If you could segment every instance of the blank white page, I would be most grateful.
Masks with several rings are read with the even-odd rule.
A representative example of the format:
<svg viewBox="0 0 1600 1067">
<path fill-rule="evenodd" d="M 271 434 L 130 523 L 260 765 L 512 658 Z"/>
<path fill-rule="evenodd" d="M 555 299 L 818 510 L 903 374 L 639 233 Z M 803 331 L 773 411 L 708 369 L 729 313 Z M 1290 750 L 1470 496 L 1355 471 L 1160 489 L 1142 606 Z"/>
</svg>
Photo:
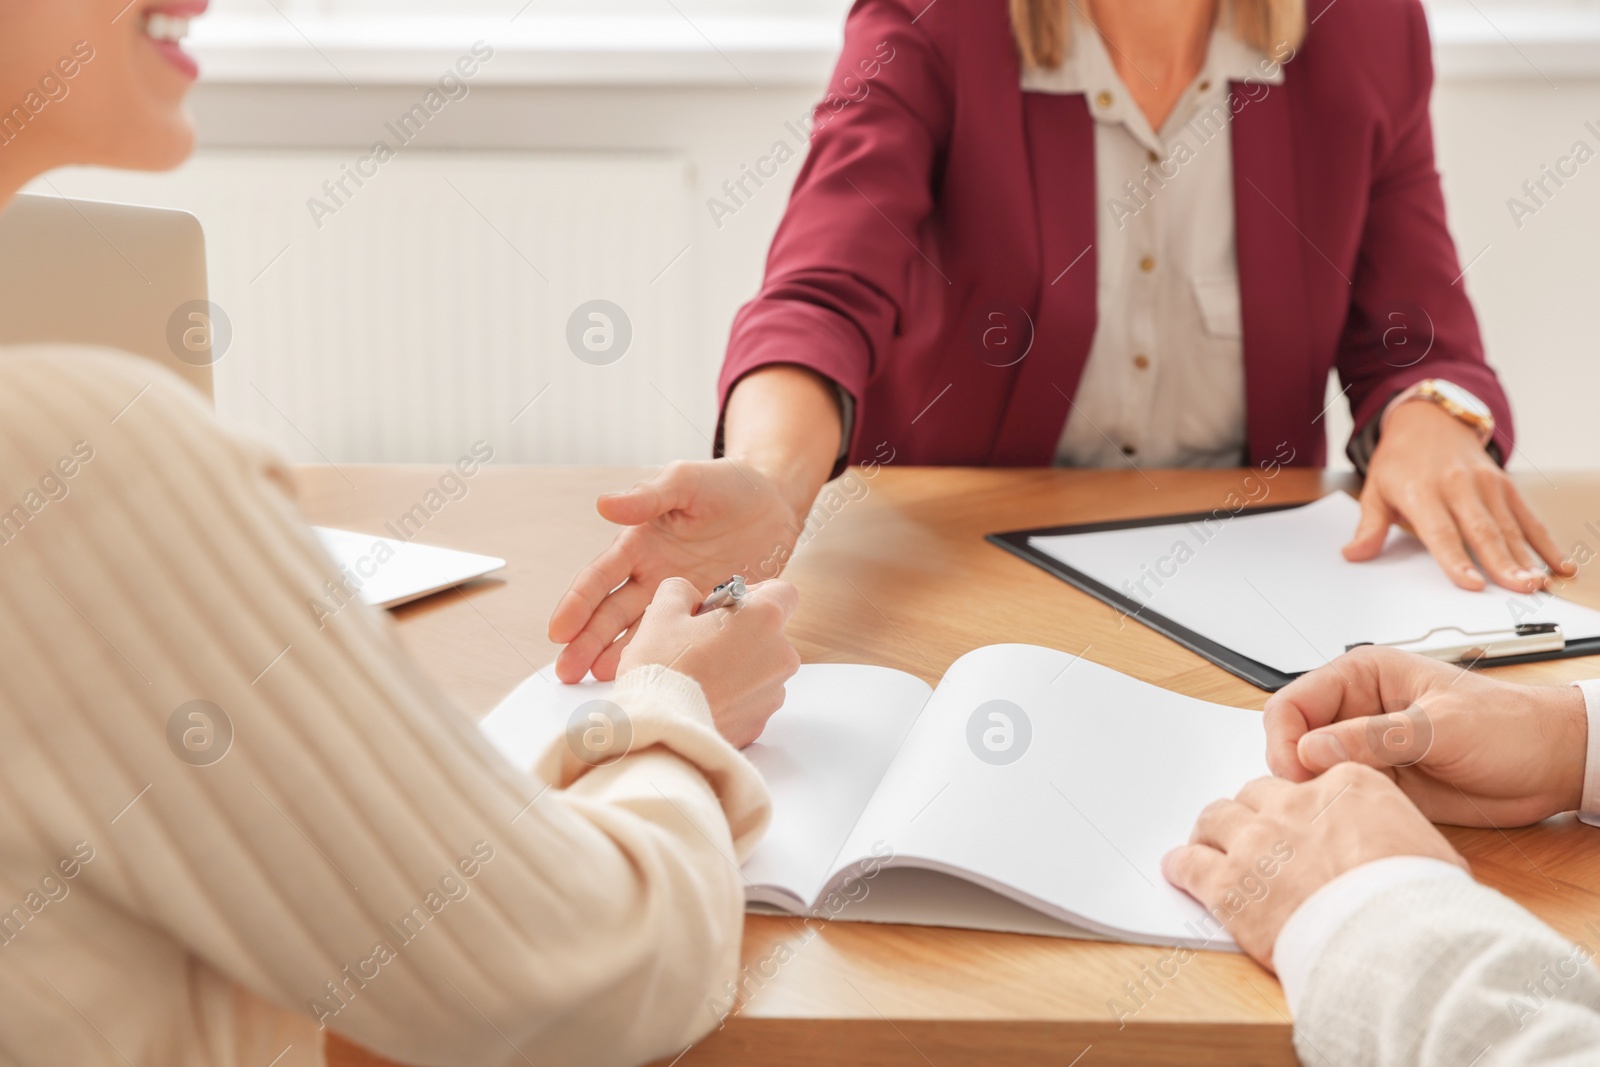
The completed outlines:
<svg viewBox="0 0 1600 1067">
<path fill-rule="evenodd" d="M 761 738 L 743 751 L 765 779 L 774 801 L 771 827 L 743 866 L 749 898 L 803 911 L 810 907 L 832 874 L 832 862 L 932 690 L 921 679 L 892 669 L 851 664 L 805 664 L 788 684 L 785 706 L 771 719 Z M 526 769 L 561 734 L 572 711 L 587 701 L 608 698 L 614 685 L 589 680 L 574 686 L 561 685 L 548 666 L 522 684 L 479 724 L 482 732 L 515 766 Z"/>
<path fill-rule="evenodd" d="M 1173 622 L 1280 672 L 1297 673 L 1320 667 L 1355 643 L 1415 642 L 1435 628 L 1453 626 L 1469 631 L 1506 630 L 1520 623 L 1556 622 L 1569 640 L 1600 636 L 1600 612 L 1546 594 L 1522 595 L 1493 585 L 1480 593 L 1459 589 L 1443 574 L 1419 540 L 1393 529 L 1379 558 L 1363 563 L 1347 562 L 1339 551 L 1355 532 L 1360 505 L 1344 493 L 1335 493 L 1305 507 L 1260 515 L 1245 515 L 1210 522 L 1031 538 L 1032 546 L 1144 605 Z"/>
<path fill-rule="evenodd" d="M 955 873 L 1070 923 L 1122 940 L 1229 948 L 1227 935 L 1211 936 L 1200 905 L 1165 881 L 1159 867 L 1163 853 L 1186 842 L 1199 811 L 1213 799 L 1234 795 L 1245 782 L 1267 774 L 1261 714 L 1215 705 L 1167 691 L 1062 652 L 1022 644 L 979 648 L 952 664 L 843 850 L 842 859 L 868 856 L 877 841 L 889 846 L 891 866 L 918 866 Z M 979 757 L 969 743 L 969 722 L 981 705 L 999 699 L 1015 703 L 1031 723 L 1031 740 L 1017 761 L 997 766 Z M 953 901 L 947 925 L 964 925 Z"/>
</svg>

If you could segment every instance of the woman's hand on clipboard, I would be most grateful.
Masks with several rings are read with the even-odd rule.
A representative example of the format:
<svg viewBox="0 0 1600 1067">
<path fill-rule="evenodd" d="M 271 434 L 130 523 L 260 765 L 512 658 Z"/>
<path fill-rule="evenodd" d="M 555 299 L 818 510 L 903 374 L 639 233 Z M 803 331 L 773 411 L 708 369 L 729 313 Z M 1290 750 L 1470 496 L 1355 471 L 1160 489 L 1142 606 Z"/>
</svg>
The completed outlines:
<svg viewBox="0 0 1600 1067">
<path fill-rule="evenodd" d="M 1363 513 L 1356 532 L 1343 551 L 1347 559 L 1358 562 L 1376 558 L 1383 549 L 1390 527 L 1398 523 L 1416 534 L 1454 584 L 1469 590 L 1482 590 L 1488 581 L 1521 593 L 1545 587 L 1549 572 L 1570 578 L 1576 571 L 1509 478 L 1470 429 L 1432 403 L 1402 403 L 1388 414 L 1359 499 Z"/>
</svg>

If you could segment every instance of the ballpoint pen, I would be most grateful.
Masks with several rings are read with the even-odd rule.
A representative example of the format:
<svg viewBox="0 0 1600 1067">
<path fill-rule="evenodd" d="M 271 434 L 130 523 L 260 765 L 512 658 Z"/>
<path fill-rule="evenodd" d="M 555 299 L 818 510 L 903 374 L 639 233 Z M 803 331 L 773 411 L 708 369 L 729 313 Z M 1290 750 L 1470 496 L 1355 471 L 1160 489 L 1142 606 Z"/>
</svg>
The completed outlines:
<svg viewBox="0 0 1600 1067">
<path fill-rule="evenodd" d="M 735 605 L 745 597 L 747 590 L 743 577 L 735 575 L 725 582 L 717 586 L 701 604 L 697 610 L 696 615 L 702 614 L 710 610 Z"/>
</svg>

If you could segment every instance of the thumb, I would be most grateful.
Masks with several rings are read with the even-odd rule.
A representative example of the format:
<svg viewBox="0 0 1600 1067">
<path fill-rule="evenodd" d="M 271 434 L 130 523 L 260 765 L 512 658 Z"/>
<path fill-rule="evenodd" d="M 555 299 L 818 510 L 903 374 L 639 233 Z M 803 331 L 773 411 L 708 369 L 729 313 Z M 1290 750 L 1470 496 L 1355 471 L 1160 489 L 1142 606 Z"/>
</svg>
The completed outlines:
<svg viewBox="0 0 1600 1067">
<path fill-rule="evenodd" d="M 671 465 L 655 476 L 623 492 L 601 494 L 597 502 L 597 508 L 602 517 L 616 524 L 633 526 L 651 522 L 671 511 L 687 506 L 692 496 L 692 478 L 681 465 Z"/>
<path fill-rule="evenodd" d="M 1396 513 L 1384 499 L 1375 487 L 1369 486 L 1360 496 L 1361 517 L 1352 540 L 1343 547 L 1343 555 L 1349 561 L 1366 561 L 1374 558 L 1381 552 L 1390 527 L 1396 520 Z"/>
<path fill-rule="evenodd" d="M 1297 743 L 1296 752 L 1300 764 L 1313 775 L 1320 775 L 1338 764 L 1351 761 L 1349 741 L 1350 729 L 1358 720 L 1347 720 L 1303 735 Z"/>
<path fill-rule="evenodd" d="M 1406 712 L 1354 718 L 1340 721 L 1307 734 L 1298 742 L 1297 753 L 1301 765 L 1314 774 L 1321 774 L 1339 763 L 1352 762 L 1391 772 L 1421 762 L 1427 755 L 1433 740 L 1431 724 L 1418 707 Z"/>
</svg>

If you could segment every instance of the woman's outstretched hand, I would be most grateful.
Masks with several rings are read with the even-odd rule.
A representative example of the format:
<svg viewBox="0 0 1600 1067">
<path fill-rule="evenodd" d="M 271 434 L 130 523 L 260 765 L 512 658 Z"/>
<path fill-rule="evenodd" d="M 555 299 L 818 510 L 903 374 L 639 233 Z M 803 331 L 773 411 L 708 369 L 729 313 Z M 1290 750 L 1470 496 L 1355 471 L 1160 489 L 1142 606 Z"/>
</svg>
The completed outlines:
<svg viewBox="0 0 1600 1067">
<path fill-rule="evenodd" d="M 627 491 L 600 496 L 597 510 L 607 519 L 624 527 L 606 550 L 581 571 L 557 605 L 549 624 L 550 640 L 566 645 L 557 659 L 556 672 L 564 682 L 576 682 L 592 671 L 596 678 L 607 681 L 616 675 L 620 658 L 658 587 L 668 578 L 683 578 L 703 595 L 737 572 L 752 582 L 778 573 L 796 543 L 802 524 L 773 479 L 754 466 L 720 459 L 669 464 L 661 473 Z"/>
<path fill-rule="evenodd" d="M 686 578 L 703 595 L 735 574 L 753 582 L 778 576 L 793 551 L 815 498 L 839 458 L 842 418 L 838 387 L 820 375 L 797 366 L 778 364 L 753 370 L 736 384 L 727 400 L 724 422 L 725 459 L 670 463 L 661 473 L 627 491 L 600 496 L 598 506 L 601 516 L 624 527 L 612 544 L 581 572 L 556 607 L 549 624 L 549 639 L 566 646 L 557 658 L 556 672 L 564 682 L 577 682 L 588 672 L 605 681 L 617 674 L 619 660 L 658 586 L 668 577 Z"/>
</svg>

